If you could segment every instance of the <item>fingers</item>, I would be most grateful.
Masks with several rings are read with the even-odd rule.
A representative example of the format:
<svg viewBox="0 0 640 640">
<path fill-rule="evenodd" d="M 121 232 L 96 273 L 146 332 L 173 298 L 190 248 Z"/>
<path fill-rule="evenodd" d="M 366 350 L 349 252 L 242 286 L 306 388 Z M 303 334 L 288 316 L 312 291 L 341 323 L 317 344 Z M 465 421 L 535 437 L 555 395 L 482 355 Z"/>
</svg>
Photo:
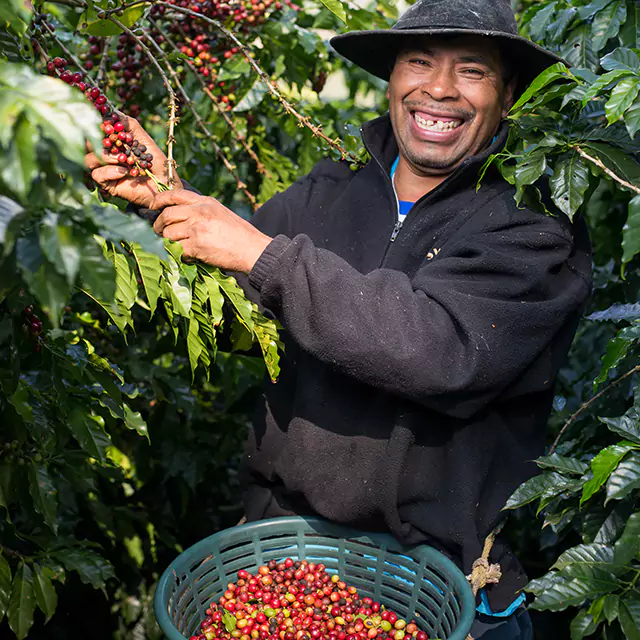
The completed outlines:
<svg viewBox="0 0 640 640">
<path fill-rule="evenodd" d="M 200 203 L 203 199 L 203 197 L 193 192 L 183 189 L 175 189 L 159 193 L 154 199 L 154 208 L 161 209 L 177 205 L 186 205 Z"/>
<path fill-rule="evenodd" d="M 126 176 L 128 172 L 127 168 L 117 165 L 107 165 L 105 166 L 100 166 L 92 171 L 91 176 L 94 181 L 99 185 L 104 185 L 109 182 L 119 180 Z"/>
<path fill-rule="evenodd" d="M 191 232 L 191 226 L 187 223 L 183 222 L 179 222 L 165 227 L 162 234 L 164 238 L 166 238 L 172 241 L 182 241 L 190 238 Z"/>
<path fill-rule="evenodd" d="M 189 206 L 181 206 L 170 206 L 164 209 L 161 215 L 156 220 L 154 224 L 154 230 L 159 236 L 160 234 L 167 238 L 166 231 L 171 227 L 184 222 L 188 220 L 192 211 Z"/>
<path fill-rule="evenodd" d="M 85 164 L 89 170 L 93 170 L 106 164 L 117 164 L 118 162 L 117 157 L 112 154 L 108 154 L 104 153 L 99 155 L 99 156 L 95 153 L 91 152 L 86 154 L 84 160 L 85 160 Z"/>
</svg>

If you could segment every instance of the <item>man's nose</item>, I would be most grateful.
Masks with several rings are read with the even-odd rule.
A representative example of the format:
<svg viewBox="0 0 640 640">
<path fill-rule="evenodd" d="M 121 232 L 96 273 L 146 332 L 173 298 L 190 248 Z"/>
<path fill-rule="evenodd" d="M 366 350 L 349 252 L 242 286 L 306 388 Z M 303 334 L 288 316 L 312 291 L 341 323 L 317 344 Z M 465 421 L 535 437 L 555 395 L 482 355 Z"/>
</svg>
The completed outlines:
<svg viewBox="0 0 640 640">
<path fill-rule="evenodd" d="M 421 85 L 421 91 L 430 96 L 437 101 L 441 101 L 449 99 L 454 100 L 460 96 L 456 74 L 454 69 L 444 65 L 433 70 Z"/>
</svg>

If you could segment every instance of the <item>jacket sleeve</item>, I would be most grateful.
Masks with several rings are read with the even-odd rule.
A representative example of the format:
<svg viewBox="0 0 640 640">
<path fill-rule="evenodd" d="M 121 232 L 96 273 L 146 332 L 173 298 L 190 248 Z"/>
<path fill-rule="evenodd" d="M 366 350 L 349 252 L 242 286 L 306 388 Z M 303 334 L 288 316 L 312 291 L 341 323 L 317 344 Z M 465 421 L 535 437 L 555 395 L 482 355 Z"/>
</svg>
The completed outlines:
<svg viewBox="0 0 640 640">
<path fill-rule="evenodd" d="M 557 233 L 558 226 L 544 220 L 532 224 L 531 217 L 523 216 L 527 223 L 509 221 L 455 240 L 411 279 L 404 273 L 382 268 L 363 275 L 338 256 L 326 250 L 316 248 L 306 235 L 275 237 L 249 274 L 249 281 L 260 294 L 262 304 L 273 313 L 301 348 L 343 373 L 382 390 L 406 397 L 442 412 L 463 418 L 473 414 L 508 386 L 537 358 L 589 295 L 588 277 L 571 267 L 573 241 L 569 233 Z"/>
</svg>

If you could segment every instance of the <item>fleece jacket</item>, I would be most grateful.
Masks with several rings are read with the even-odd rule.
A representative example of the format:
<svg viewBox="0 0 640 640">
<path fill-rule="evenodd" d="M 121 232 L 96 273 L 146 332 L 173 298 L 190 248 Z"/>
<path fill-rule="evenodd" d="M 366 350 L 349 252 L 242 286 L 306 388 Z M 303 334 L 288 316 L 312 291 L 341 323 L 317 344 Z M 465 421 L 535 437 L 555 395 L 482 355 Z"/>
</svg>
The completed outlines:
<svg viewBox="0 0 640 640">
<path fill-rule="evenodd" d="M 443 551 L 467 573 L 482 551 L 483 541 L 501 519 L 503 505 L 518 485 L 536 473 L 535 459 L 544 452 L 546 426 L 554 394 L 554 380 L 566 356 L 591 287 L 591 249 L 585 224 L 516 207 L 513 188 L 490 168 L 477 190 L 478 174 L 486 159 L 504 146 L 509 131 L 505 123 L 491 146 L 475 157 L 467 158 L 454 173 L 415 204 L 395 240 L 390 241 L 397 218 L 397 203 L 389 174 L 398 151 L 388 114 L 365 125 L 361 135 L 373 160 L 355 172 L 344 162 L 322 161 L 306 176 L 267 202 L 253 218 L 254 225 L 273 238 L 243 284 L 264 310 L 282 323 L 285 348 L 279 382 L 266 385 L 246 448 L 244 507 L 249 521 L 289 514 L 314 514 L 361 529 L 390 532 L 407 545 L 427 543 Z M 487 590 L 493 611 L 505 609 L 527 580 L 518 562 L 499 540 L 490 559 L 502 564 L 503 580 Z"/>
</svg>

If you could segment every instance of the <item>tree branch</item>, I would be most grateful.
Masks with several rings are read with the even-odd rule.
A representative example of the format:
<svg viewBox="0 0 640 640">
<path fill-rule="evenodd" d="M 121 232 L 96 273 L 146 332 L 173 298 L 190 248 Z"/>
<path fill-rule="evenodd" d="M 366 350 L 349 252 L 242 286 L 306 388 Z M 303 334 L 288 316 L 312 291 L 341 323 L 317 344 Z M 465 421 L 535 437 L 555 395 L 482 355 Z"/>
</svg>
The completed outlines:
<svg viewBox="0 0 640 640">
<path fill-rule="evenodd" d="M 581 406 L 578 411 L 571 416 L 563 426 L 549 451 L 548 455 L 552 455 L 555 451 L 561 439 L 569 426 L 589 408 L 594 403 L 616 386 L 635 373 L 640 372 L 640 365 L 638 365 L 610 384 L 604 389 Z"/>
<path fill-rule="evenodd" d="M 144 35 L 156 50 L 163 61 L 185 103 L 189 108 L 194 118 L 214 147 L 214 151 L 221 160 L 227 170 L 234 178 L 239 189 L 243 191 L 245 195 L 255 209 L 257 204 L 255 197 L 248 191 L 247 186 L 240 178 L 235 170 L 235 166 L 230 163 L 217 143 L 214 136 L 208 129 L 200 117 L 195 108 L 191 99 L 184 89 L 180 80 L 179 76 L 171 64 L 166 54 L 155 41 L 151 34 L 144 30 Z"/>
<path fill-rule="evenodd" d="M 158 0 L 154 5 L 163 6 L 171 10 L 200 19 L 215 27 L 238 47 L 250 65 L 271 94 L 282 104 L 286 112 L 294 116 L 302 126 L 309 128 L 315 137 L 322 139 L 327 145 L 341 154 L 342 159 L 354 162 L 359 162 L 358 158 L 343 147 L 339 138 L 333 140 L 323 133 L 320 126 L 314 125 L 308 116 L 303 116 L 289 103 L 266 73 L 251 56 L 250 50 L 228 29 L 221 23 L 200 13 L 172 4 L 163 0 Z"/>
<path fill-rule="evenodd" d="M 599 159 L 591 156 L 579 147 L 576 146 L 575 149 L 581 157 L 594 164 L 604 171 L 609 177 L 622 186 L 640 195 L 640 188 L 628 182 L 621 178 L 611 170 Z"/>
<path fill-rule="evenodd" d="M 257 155 L 249 145 L 245 137 L 238 130 L 233 120 L 222 106 L 216 96 L 211 92 L 193 64 L 188 59 L 183 61 L 199 82 L 204 92 L 210 99 L 218 111 L 230 128 L 238 141 L 256 164 L 257 171 L 268 178 L 273 179 L 272 175 L 266 168 L 260 160 Z M 176 52 L 180 53 L 180 49 L 165 30 L 153 19 L 148 20 L 159 32 Z"/>
<path fill-rule="evenodd" d="M 176 164 L 173 155 L 173 151 L 175 140 L 174 135 L 175 125 L 177 121 L 176 114 L 177 105 L 175 93 L 168 78 L 163 69 L 143 40 L 116 18 L 110 15 L 106 18 L 115 24 L 132 38 L 141 48 L 149 60 L 156 68 L 160 74 L 166 89 L 169 95 L 169 116 L 168 125 L 169 131 L 167 141 L 167 177 L 170 188 L 175 184 L 175 178 Z"/>
</svg>

